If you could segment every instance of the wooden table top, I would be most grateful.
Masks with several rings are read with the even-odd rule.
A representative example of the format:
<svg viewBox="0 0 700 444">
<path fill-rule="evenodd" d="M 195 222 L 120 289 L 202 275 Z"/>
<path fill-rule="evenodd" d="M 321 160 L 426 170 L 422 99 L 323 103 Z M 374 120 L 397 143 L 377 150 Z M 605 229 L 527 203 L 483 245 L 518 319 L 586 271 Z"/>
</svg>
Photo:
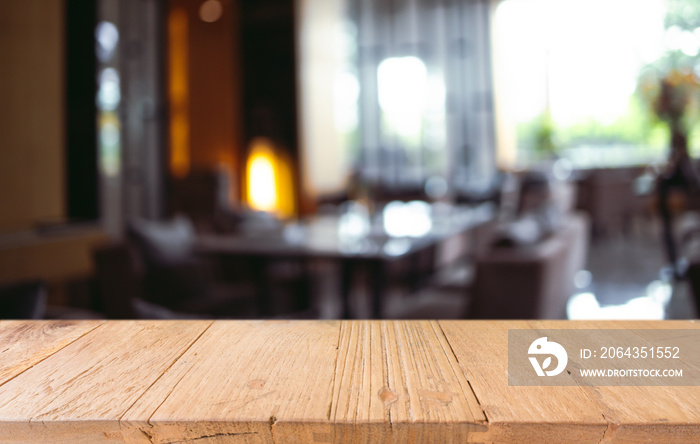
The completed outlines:
<svg viewBox="0 0 700 444">
<path fill-rule="evenodd" d="M 698 329 L 694 321 L 636 322 L 494 321 L 9 321 L 0 321 L 0 442 L 94 443 L 99 442 L 159 443 L 187 442 L 206 443 L 442 442 L 621 443 L 658 442 L 681 443 L 700 442 L 700 387 L 654 387 L 508 386 L 507 369 L 508 328 L 655 328 Z"/>
</svg>

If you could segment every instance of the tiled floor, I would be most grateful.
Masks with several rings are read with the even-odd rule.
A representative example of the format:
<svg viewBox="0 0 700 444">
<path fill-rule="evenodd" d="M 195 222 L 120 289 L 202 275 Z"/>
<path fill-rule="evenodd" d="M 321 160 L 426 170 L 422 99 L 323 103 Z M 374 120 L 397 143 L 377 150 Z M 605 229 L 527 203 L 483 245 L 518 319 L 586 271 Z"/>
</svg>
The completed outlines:
<svg viewBox="0 0 700 444">
<path fill-rule="evenodd" d="M 675 282 L 667 277 L 663 270 L 666 264 L 658 229 L 658 223 L 647 222 L 636 226 L 634 230 L 626 233 L 618 232 L 595 238 L 591 243 L 588 258 L 588 266 L 589 276 L 580 275 L 578 294 L 578 306 L 570 316 L 574 318 L 619 317 L 640 318 L 655 318 L 661 309 L 664 317 L 668 319 L 686 319 L 696 317 L 695 305 L 687 283 L 683 281 Z M 598 308 L 594 304 L 590 294 L 595 296 Z"/>
</svg>

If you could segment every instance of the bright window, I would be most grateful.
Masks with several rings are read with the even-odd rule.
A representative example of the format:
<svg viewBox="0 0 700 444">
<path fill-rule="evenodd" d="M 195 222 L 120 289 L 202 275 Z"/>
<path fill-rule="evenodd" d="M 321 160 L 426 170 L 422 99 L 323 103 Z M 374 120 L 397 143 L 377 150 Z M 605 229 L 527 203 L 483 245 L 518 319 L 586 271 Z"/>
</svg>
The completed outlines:
<svg viewBox="0 0 700 444">
<path fill-rule="evenodd" d="M 550 156 L 552 151 L 572 160 L 577 167 L 589 167 L 644 163 L 664 158 L 668 144 L 668 132 L 664 125 L 651 125 L 648 107 L 636 91 L 640 75 L 645 67 L 656 66 L 670 53 L 683 53 L 687 58 L 697 57 L 700 46 L 700 29 L 689 23 L 682 28 L 674 23 L 674 16 L 668 12 L 680 11 L 679 17 L 684 16 L 683 7 L 697 9 L 696 0 L 503 0 L 496 10 L 494 18 L 494 60 L 500 158 L 505 164 L 529 164 Z"/>
</svg>

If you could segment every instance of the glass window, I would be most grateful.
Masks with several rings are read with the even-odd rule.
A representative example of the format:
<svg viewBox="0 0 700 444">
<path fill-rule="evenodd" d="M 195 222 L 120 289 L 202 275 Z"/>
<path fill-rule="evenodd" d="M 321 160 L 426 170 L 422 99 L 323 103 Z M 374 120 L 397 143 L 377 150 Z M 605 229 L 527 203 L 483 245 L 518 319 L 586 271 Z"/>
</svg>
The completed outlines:
<svg viewBox="0 0 700 444">
<path fill-rule="evenodd" d="M 700 48 L 700 32 L 698 14 L 698 2 L 692 0 L 503 0 L 494 13 L 494 60 L 498 113 L 499 154 L 505 162 L 528 164 L 556 154 L 571 159 L 578 168 L 643 163 L 664 158 L 668 144 L 668 131 L 665 125 L 655 125 L 648 101 L 640 91 L 640 79 L 645 69 L 665 70 L 671 57 L 677 68 L 683 61 L 678 56 L 696 58 Z M 681 26 L 673 20 L 676 8 L 685 21 Z"/>
</svg>

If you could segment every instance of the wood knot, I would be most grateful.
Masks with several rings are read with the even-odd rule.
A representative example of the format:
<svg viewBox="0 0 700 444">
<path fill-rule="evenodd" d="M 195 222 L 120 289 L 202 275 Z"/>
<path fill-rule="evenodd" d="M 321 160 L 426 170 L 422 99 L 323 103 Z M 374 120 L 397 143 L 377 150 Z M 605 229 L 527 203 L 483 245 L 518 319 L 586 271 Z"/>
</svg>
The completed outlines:
<svg viewBox="0 0 700 444">
<path fill-rule="evenodd" d="M 251 380 L 247 383 L 250 388 L 258 389 L 262 388 L 265 385 L 266 381 L 262 379 L 253 379 L 255 380 Z"/>
<path fill-rule="evenodd" d="M 383 402 L 388 405 L 393 403 L 397 401 L 398 399 L 398 395 L 393 391 L 387 387 L 383 387 L 378 393 L 379 396 L 382 401 Z"/>
</svg>

